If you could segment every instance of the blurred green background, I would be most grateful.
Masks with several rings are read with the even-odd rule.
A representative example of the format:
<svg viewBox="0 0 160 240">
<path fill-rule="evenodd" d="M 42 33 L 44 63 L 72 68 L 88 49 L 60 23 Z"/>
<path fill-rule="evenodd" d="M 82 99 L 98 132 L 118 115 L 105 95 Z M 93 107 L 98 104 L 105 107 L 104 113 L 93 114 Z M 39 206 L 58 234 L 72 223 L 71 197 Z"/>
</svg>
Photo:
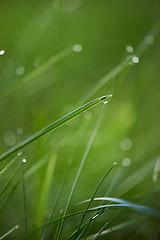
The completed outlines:
<svg viewBox="0 0 160 240">
<path fill-rule="evenodd" d="M 148 0 L 135 1 L 119 0 L 84 1 L 80 0 L 35 0 L 29 1 L 19 0 L 0 0 L 0 51 L 4 49 L 5 53 L 0 56 L 0 149 L 2 153 L 56 120 L 83 104 L 83 98 L 96 83 L 131 54 L 126 50 L 127 46 L 132 46 L 133 50 L 147 46 L 138 64 L 127 67 L 92 95 L 86 102 L 106 94 L 113 94 L 111 101 L 107 104 L 104 117 L 87 158 L 69 206 L 68 212 L 73 212 L 84 208 L 75 204 L 90 198 L 102 177 L 116 161 L 117 164 L 109 174 L 96 195 L 118 197 L 122 195 L 124 199 L 158 209 L 160 208 L 159 198 L 160 192 L 158 173 L 160 169 L 160 149 L 160 80 L 160 37 L 150 38 L 151 42 L 147 44 L 146 36 L 159 20 L 160 14 L 160 2 Z M 47 222 L 60 191 L 61 195 L 55 210 L 54 218 L 59 218 L 61 210 L 65 209 L 69 194 L 85 150 L 103 105 L 99 105 L 81 115 L 55 131 L 50 133 L 24 148 L 21 156 L 27 160 L 23 167 L 25 187 L 28 239 L 40 239 L 41 229 L 34 234 L 35 229 Z M 19 160 L 0 178 L 0 237 L 17 224 L 21 227 L 16 230 L 5 239 L 25 239 L 25 228 L 22 175 L 19 166 Z M 159 239 L 159 229 L 158 222 L 143 216 L 139 223 L 123 228 L 117 232 L 103 235 L 101 239 Z M 99 231 L 106 221 L 110 221 L 112 226 L 134 218 L 140 219 L 141 214 L 126 210 L 116 209 L 100 216 L 88 232 L 88 236 Z M 73 51 L 35 76 L 26 78 L 35 70 L 40 69 L 53 56 L 77 44 L 83 46 L 80 52 Z M 81 218 L 79 216 L 69 218 L 65 221 L 61 239 L 66 239 L 77 228 Z M 52 239 L 55 235 L 57 224 L 50 224 L 47 232 L 46 239 Z M 0 166 L 1 170 L 10 162 L 14 155 L 2 162 Z M 1 192 L 10 178 L 12 178 L 5 190 Z"/>
</svg>

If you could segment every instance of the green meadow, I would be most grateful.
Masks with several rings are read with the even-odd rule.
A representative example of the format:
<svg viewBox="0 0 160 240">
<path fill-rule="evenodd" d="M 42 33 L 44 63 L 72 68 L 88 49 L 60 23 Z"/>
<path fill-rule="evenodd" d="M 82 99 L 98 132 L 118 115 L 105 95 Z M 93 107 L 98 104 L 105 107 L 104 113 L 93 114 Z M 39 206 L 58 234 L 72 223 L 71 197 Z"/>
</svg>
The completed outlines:
<svg viewBox="0 0 160 240">
<path fill-rule="evenodd" d="M 136 240 L 158 240 L 160 236 L 160 43 L 160 1 L 95 0 L 31 0 L 1 0 L 0 5 L 0 155 L 0 239 L 17 240 L 91 240 L 95 239 L 106 240 Z"/>
</svg>

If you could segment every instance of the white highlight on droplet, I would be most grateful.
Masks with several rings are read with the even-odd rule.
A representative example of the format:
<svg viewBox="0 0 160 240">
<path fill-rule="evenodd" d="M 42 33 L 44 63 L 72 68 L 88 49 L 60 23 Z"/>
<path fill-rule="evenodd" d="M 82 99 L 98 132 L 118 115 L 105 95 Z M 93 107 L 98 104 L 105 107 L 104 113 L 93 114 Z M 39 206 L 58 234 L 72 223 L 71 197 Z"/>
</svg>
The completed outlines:
<svg viewBox="0 0 160 240">
<path fill-rule="evenodd" d="M 4 137 L 4 141 L 6 145 L 11 146 L 15 145 L 16 141 L 16 137 L 14 133 L 9 131 L 5 133 Z"/>
<path fill-rule="evenodd" d="M 19 76 L 23 75 L 25 71 L 25 68 L 23 67 L 18 67 L 16 70 L 16 74 Z"/>
<path fill-rule="evenodd" d="M 125 138 L 121 141 L 120 145 L 121 149 L 125 151 L 130 150 L 132 147 L 133 143 L 132 139 L 128 138 Z"/>
<path fill-rule="evenodd" d="M 154 43 L 154 39 L 151 35 L 147 35 L 145 38 L 146 43 L 150 45 Z"/>
<path fill-rule="evenodd" d="M 24 134 L 23 133 L 23 128 L 19 127 L 18 129 L 17 127 L 17 133 L 20 135 Z"/>
<path fill-rule="evenodd" d="M 117 165 L 117 162 L 114 162 L 113 165 Z"/>
<path fill-rule="evenodd" d="M 153 182 L 157 182 L 158 180 L 158 178 L 160 170 L 160 157 L 159 157 L 156 162 L 153 173 L 153 178 L 152 176 Z"/>
<path fill-rule="evenodd" d="M 5 51 L 6 50 L 0 50 L 0 55 L 4 55 Z"/>
<path fill-rule="evenodd" d="M 25 159 L 21 160 L 25 163 L 27 160 Z"/>
<path fill-rule="evenodd" d="M 133 53 L 134 51 L 133 47 L 129 45 L 126 46 L 126 51 L 130 53 Z"/>
<path fill-rule="evenodd" d="M 73 47 L 73 51 L 78 52 L 82 51 L 82 46 L 77 44 L 78 45 L 74 45 Z"/>
<path fill-rule="evenodd" d="M 22 153 L 23 152 L 20 152 L 16 155 L 20 156 Z"/>
<path fill-rule="evenodd" d="M 86 120 L 90 120 L 92 117 L 92 112 L 88 111 L 86 112 L 84 112 L 83 116 Z"/>
<path fill-rule="evenodd" d="M 139 63 L 139 58 L 136 56 L 135 55 L 132 59 L 133 63 Z"/>
<path fill-rule="evenodd" d="M 131 163 L 131 162 L 130 158 L 126 158 L 122 160 L 122 165 L 125 166 L 125 167 L 130 165 Z"/>
</svg>

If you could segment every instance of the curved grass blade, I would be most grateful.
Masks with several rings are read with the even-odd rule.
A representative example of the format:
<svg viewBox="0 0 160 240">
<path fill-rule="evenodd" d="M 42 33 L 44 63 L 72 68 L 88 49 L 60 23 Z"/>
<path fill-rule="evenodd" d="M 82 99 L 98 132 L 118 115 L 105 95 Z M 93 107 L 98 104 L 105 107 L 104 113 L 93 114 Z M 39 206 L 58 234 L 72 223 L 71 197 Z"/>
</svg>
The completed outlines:
<svg viewBox="0 0 160 240">
<path fill-rule="evenodd" d="M 87 103 L 70 113 L 56 121 L 52 123 L 46 127 L 25 140 L 15 146 L 0 156 L 0 161 L 4 160 L 7 157 L 13 153 L 17 151 L 23 147 L 34 141 L 42 136 L 46 134 L 52 130 L 53 130 L 61 126 L 65 123 L 77 116 L 81 113 L 87 110 L 96 105 L 102 101 L 103 101 L 106 99 L 110 98 L 110 95 L 106 96 L 103 96 L 93 100 L 88 103 Z"/>
<path fill-rule="evenodd" d="M 92 196 L 86 208 L 86 210 L 83 216 L 78 229 L 79 230 L 86 215 L 87 211 L 89 208 L 97 192 L 104 181 L 105 179 L 113 168 L 114 168 L 116 164 L 113 164 L 105 174 L 99 183 L 96 189 L 95 190 L 95 191 Z"/>
<path fill-rule="evenodd" d="M 147 215 L 151 216 L 155 218 L 159 218 L 160 220 L 160 211 L 141 205 L 136 204 L 129 201 L 128 201 L 121 199 L 109 197 L 100 197 L 98 198 L 94 198 L 93 201 L 103 201 L 116 202 L 117 204 L 112 205 L 108 205 L 109 206 L 122 206 L 131 208 L 135 210 L 143 213 Z M 99 209 L 106 208 L 107 206 L 107 205 L 103 205 L 99 206 L 91 209 Z M 91 199 L 84 201 L 81 203 L 89 202 L 90 200 Z"/>
<path fill-rule="evenodd" d="M 1 237 L 0 236 L 0 240 L 5 238 L 6 237 L 14 231 L 19 228 L 19 225 L 17 225 L 11 229 Z"/>
</svg>

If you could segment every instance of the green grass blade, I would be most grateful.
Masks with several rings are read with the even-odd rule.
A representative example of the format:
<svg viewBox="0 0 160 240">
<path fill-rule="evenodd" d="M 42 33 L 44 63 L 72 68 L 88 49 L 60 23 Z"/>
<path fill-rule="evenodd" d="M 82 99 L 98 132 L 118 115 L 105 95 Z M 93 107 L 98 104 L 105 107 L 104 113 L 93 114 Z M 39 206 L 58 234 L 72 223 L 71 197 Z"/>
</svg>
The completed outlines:
<svg viewBox="0 0 160 240">
<path fill-rule="evenodd" d="M 2 99 L 9 94 L 18 87 L 24 83 L 33 79 L 37 77 L 43 73 L 49 68 L 53 65 L 55 64 L 72 53 L 73 51 L 74 53 L 73 47 L 70 47 L 66 49 L 54 56 L 53 56 L 34 70 L 32 71 L 28 74 L 22 78 L 20 79 L 15 82 L 10 86 L 1 94 L 0 99 Z"/>
<path fill-rule="evenodd" d="M 19 154 L 10 161 L 5 168 L 3 168 L 0 172 L 0 177 L 11 167 L 14 162 L 18 159 L 21 154 L 20 152 Z"/>
<path fill-rule="evenodd" d="M 3 239 L 13 232 L 19 228 L 19 225 L 17 225 L 15 226 L 2 236 L 1 235 L 0 240 Z"/>
<path fill-rule="evenodd" d="M 69 197 L 67 203 L 64 213 L 64 217 L 67 213 L 68 209 L 70 203 L 76 186 L 78 181 L 84 165 L 86 159 L 90 150 L 96 135 L 99 128 L 99 127 L 104 115 L 104 108 L 102 108 L 102 110 L 97 121 L 90 138 L 88 144 L 86 148 L 80 165 L 74 181 Z M 59 240 L 61 235 L 62 230 L 64 222 L 64 220 L 62 220 L 62 222 L 60 226 L 59 232 L 57 240 Z"/>
<path fill-rule="evenodd" d="M 93 100 L 88 103 L 87 103 L 70 113 L 56 121 L 52 123 L 46 127 L 25 140 L 12 148 L 0 156 L 0 161 L 4 160 L 7 157 L 13 153 L 17 151 L 23 147 L 34 141 L 42 136 L 46 134 L 52 130 L 53 130 L 61 126 L 65 123 L 77 116 L 83 112 L 87 110 L 108 98 L 110 98 L 109 94 L 108 96 L 103 96 Z"/>
<path fill-rule="evenodd" d="M 123 200 L 123 199 L 108 197 L 101 197 L 97 198 L 94 198 L 93 201 L 103 201 L 116 202 L 116 204 L 108 205 L 102 205 L 91 209 L 100 209 L 104 208 L 108 206 L 119 206 L 128 207 L 140 212 L 142 212 L 147 215 L 157 218 L 160 218 L 160 212 L 157 210 L 141 205 L 136 204 L 129 201 Z M 91 201 L 89 200 L 91 199 L 84 201 L 83 203 Z"/>
<path fill-rule="evenodd" d="M 115 166 L 117 164 L 113 164 L 105 174 L 99 183 L 94 192 L 86 208 L 86 210 L 83 216 L 78 229 L 80 229 L 81 226 L 84 219 L 86 215 L 87 211 L 89 208 L 97 192 L 104 181 L 110 172 Z"/>
<path fill-rule="evenodd" d="M 29 239 L 28 238 L 28 231 L 27 216 L 26 201 L 26 196 L 25 183 L 23 170 L 23 166 L 24 162 L 22 160 L 20 163 L 21 166 L 20 171 L 21 169 L 21 174 L 22 188 L 23 199 L 24 211 L 24 219 L 25 233 L 25 240 Z"/>
<path fill-rule="evenodd" d="M 36 223 L 38 227 L 41 223 L 42 223 L 44 214 L 44 210 L 46 206 L 50 188 L 51 186 L 52 179 L 54 171 L 57 158 L 56 154 L 52 154 L 49 161 L 48 160 L 48 165 L 46 171 L 44 181 L 42 186 L 42 190 L 41 191 L 39 200 L 37 206 L 37 218 Z"/>
</svg>

